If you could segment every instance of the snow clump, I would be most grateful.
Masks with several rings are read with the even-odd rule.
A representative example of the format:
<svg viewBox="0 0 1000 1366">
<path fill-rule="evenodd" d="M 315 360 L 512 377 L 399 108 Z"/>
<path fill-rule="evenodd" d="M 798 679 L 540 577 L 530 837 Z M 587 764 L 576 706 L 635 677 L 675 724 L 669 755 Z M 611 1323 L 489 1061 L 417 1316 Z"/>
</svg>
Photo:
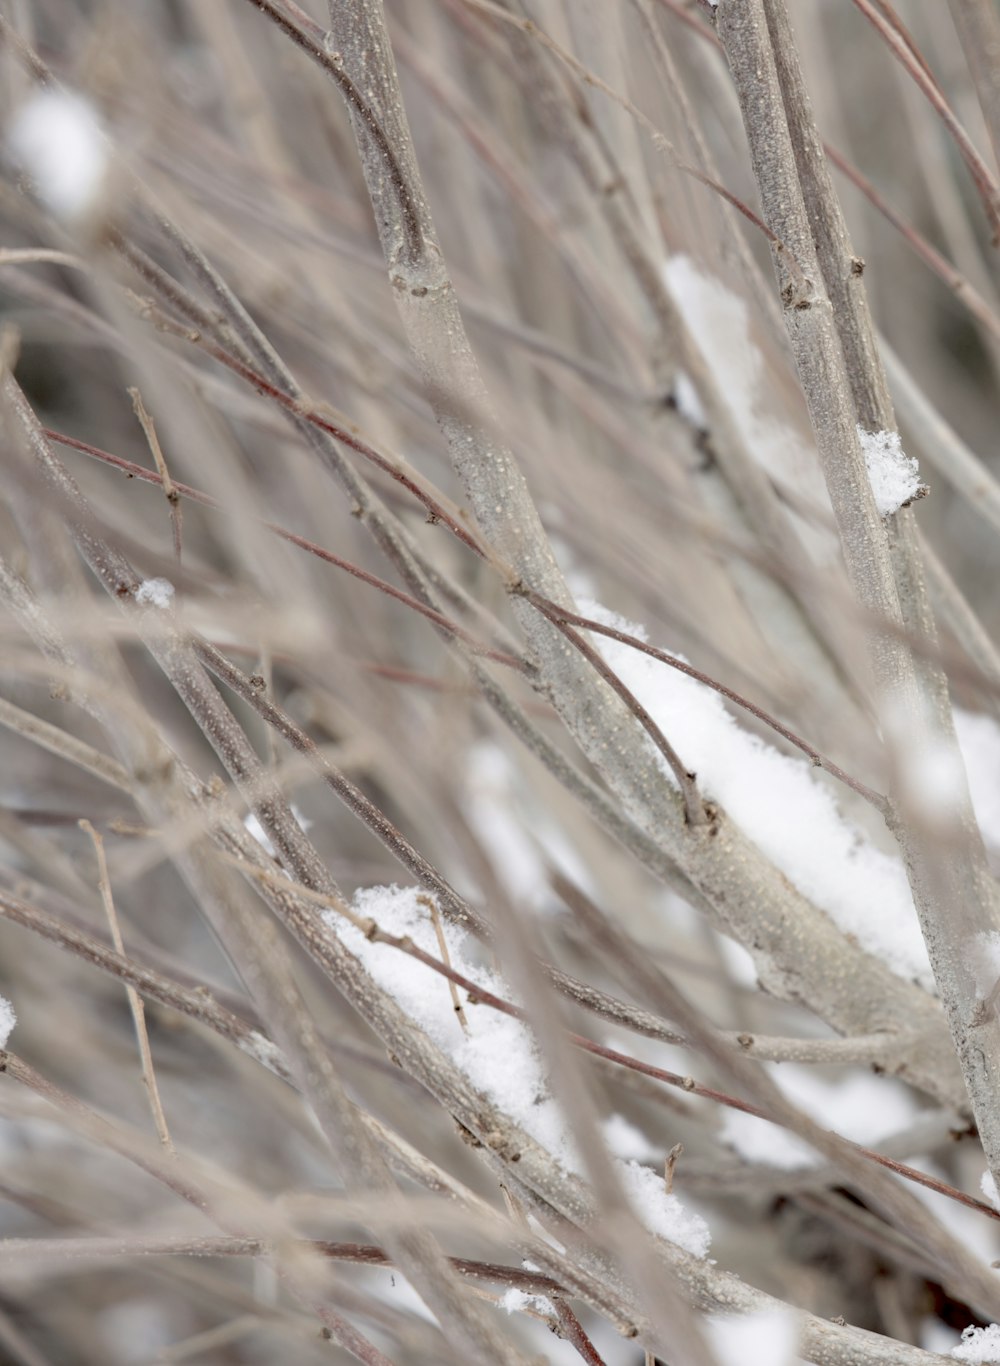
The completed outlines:
<svg viewBox="0 0 1000 1366">
<path fill-rule="evenodd" d="M 15 113 L 7 138 L 8 152 L 30 180 L 39 200 L 58 218 L 71 223 L 89 216 L 98 204 L 108 173 L 108 149 L 96 111 L 87 100 L 73 93 L 50 88 L 37 91 Z"/>
<path fill-rule="evenodd" d="M 865 460 L 869 479 L 879 515 L 884 518 L 895 513 L 927 490 L 920 482 L 917 460 L 903 453 L 898 433 L 886 431 L 868 432 L 858 425 L 857 430 Z"/>
<path fill-rule="evenodd" d="M 148 605 L 162 609 L 170 608 L 175 592 L 174 586 L 166 578 L 152 578 L 142 582 L 135 594 L 135 601 L 141 605 Z"/>
<path fill-rule="evenodd" d="M 961 1343 L 951 1349 L 951 1356 L 961 1362 L 978 1364 L 978 1366 L 996 1366 L 1000 1361 L 1000 1326 L 991 1324 L 985 1328 L 967 1327 L 963 1332 Z"/>
</svg>

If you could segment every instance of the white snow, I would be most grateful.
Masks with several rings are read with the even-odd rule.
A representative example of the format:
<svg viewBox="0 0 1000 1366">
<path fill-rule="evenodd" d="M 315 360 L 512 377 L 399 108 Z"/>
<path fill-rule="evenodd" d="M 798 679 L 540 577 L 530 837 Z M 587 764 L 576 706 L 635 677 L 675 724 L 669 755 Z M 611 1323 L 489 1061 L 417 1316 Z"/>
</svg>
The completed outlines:
<svg viewBox="0 0 1000 1366">
<path fill-rule="evenodd" d="M 622 1160 L 653 1161 L 664 1156 L 663 1149 L 653 1144 L 639 1128 L 620 1114 L 613 1114 L 604 1121 L 602 1126 L 604 1139 L 611 1153 Z"/>
<path fill-rule="evenodd" d="M 697 391 L 690 377 L 685 371 L 681 370 L 676 375 L 674 385 L 674 400 L 678 411 L 697 431 L 704 431 L 708 426 L 706 415 Z"/>
<path fill-rule="evenodd" d="M 824 508 L 829 506 L 815 451 L 791 426 L 764 410 L 766 360 L 753 340 L 747 303 L 719 280 L 703 272 L 693 259 L 680 253 L 669 258 L 663 266 L 663 277 L 679 308 L 693 340 L 718 379 L 720 388 L 753 456 L 768 473 L 792 486 L 797 494 Z M 675 382 L 675 399 L 679 411 L 700 430 L 707 425 L 701 401 L 688 375 L 680 373 Z M 800 529 L 811 544 L 835 550 L 835 539 L 827 533 L 819 540 L 817 530 L 801 524 Z"/>
<path fill-rule="evenodd" d="M 900 975 L 933 990 L 933 980 L 904 870 L 899 859 L 883 853 L 841 815 L 833 795 L 807 761 L 786 756 L 759 737 L 741 729 L 716 692 L 624 644 L 594 634 L 592 638 L 606 660 L 653 716 L 688 768 L 696 772 L 703 792 L 714 799 L 805 896 L 828 913 L 838 926 Z M 579 609 L 587 616 L 645 640 L 646 631 L 593 603 L 583 602 Z M 666 763 L 661 764 L 668 782 L 675 781 Z"/>
<path fill-rule="evenodd" d="M 164 578 L 153 578 L 142 581 L 135 595 L 135 601 L 141 605 L 147 605 L 162 609 L 166 609 L 171 606 L 175 591 L 174 587 L 170 581 Z"/>
<path fill-rule="evenodd" d="M 983 1195 L 996 1209 L 1000 1210 L 1000 1198 L 993 1175 L 988 1169 L 982 1175 L 980 1181 L 980 1187 Z"/>
<path fill-rule="evenodd" d="M 468 756 L 466 818 L 479 839 L 499 881 L 512 900 L 538 911 L 551 909 L 556 901 L 550 888 L 547 869 L 550 864 L 585 890 L 592 890 L 592 880 L 574 849 L 544 810 L 534 804 L 509 756 L 496 744 L 486 741 L 473 746 Z"/>
<path fill-rule="evenodd" d="M 829 506 L 815 452 L 790 426 L 766 412 L 763 407 L 765 359 L 752 337 L 748 304 L 719 280 L 707 274 L 687 255 L 674 255 L 663 266 L 664 279 L 676 301 L 694 341 L 718 378 L 726 399 L 750 450 L 762 467 L 819 507 Z M 857 427 L 878 512 L 885 518 L 916 497 L 922 489 L 916 460 L 903 454 L 898 434 L 884 431 L 869 433 Z M 699 427 L 705 425 L 700 400 L 688 377 L 679 375 L 674 394 L 679 410 Z M 815 530 L 796 521 L 810 545 L 831 544 L 828 537 L 820 541 Z"/>
<path fill-rule="evenodd" d="M 662 1172 L 641 1165 L 634 1160 L 617 1166 L 635 1215 L 650 1231 L 679 1246 L 692 1255 L 701 1258 L 706 1257 L 710 1247 L 711 1237 L 708 1226 L 700 1216 L 685 1207 L 676 1195 L 666 1193 Z"/>
<path fill-rule="evenodd" d="M 11 1002 L 0 996 L 0 1048 L 5 1048 L 12 1032 L 17 1022 L 16 1014 Z"/>
<path fill-rule="evenodd" d="M 979 999 L 986 999 L 991 995 L 1000 976 L 1000 934 L 996 931 L 985 931 L 976 935 L 965 945 L 967 969 L 975 982 Z"/>
<path fill-rule="evenodd" d="M 53 89 L 41 89 L 32 94 L 14 115 L 7 140 L 8 151 L 30 179 L 40 200 L 57 217 L 70 222 L 83 218 L 93 211 L 99 201 L 108 173 L 108 150 L 97 113 L 89 102 L 78 95 Z"/>
<path fill-rule="evenodd" d="M 990 716 L 954 708 L 954 716 L 956 731 L 965 764 L 970 793 L 979 826 L 985 842 L 990 849 L 1000 853 L 1000 725 Z"/>
<path fill-rule="evenodd" d="M 509 1314 L 530 1309 L 536 1312 L 551 1315 L 553 1311 L 552 1306 L 547 1298 L 530 1294 L 512 1286 L 505 1293 L 499 1301 L 499 1307 L 503 1309 Z"/>
<path fill-rule="evenodd" d="M 719 1366 L 784 1366 L 798 1366 L 799 1326 L 793 1313 L 782 1310 L 760 1312 L 743 1316 L 715 1316 L 705 1320 L 706 1338 Z"/>
<path fill-rule="evenodd" d="M 968 1327 L 963 1332 L 961 1343 L 951 1349 L 951 1357 L 966 1363 L 977 1363 L 981 1366 L 996 1366 L 1000 1361 L 1000 1326 L 991 1323 L 987 1328 Z"/>
<path fill-rule="evenodd" d="M 468 1026 L 466 1034 L 456 1015 L 447 979 L 391 945 L 370 940 L 361 929 L 329 910 L 323 919 L 397 1003 L 454 1062 L 477 1088 L 571 1172 L 581 1172 L 581 1161 L 550 1088 L 533 1036 L 523 1022 L 484 1005 L 469 1004 L 460 990 Z M 676 1196 L 666 1194 L 662 1174 L 632 1162 L 616 1164 L 627 1189 L 637 1197 L 636 1213 L 649 1229 L 697 1256 L 705 1256 L 711 1240 L 708 1225 L 697 1215 L 685 1209 Z M 360 919 L 372 919 L 381 930 L 396 937 L 408 937 L 418 947 L 438 960 L 441 952 L 425 894 L 413 888 L 377 887 L 358 890 L 352 907 Z M 465 934 L 443 920 L 441 925 L 452 967 L 477 987 L 514 1003 L 513 993 L 501 977 L 472 960 L 473 944 Z"/>
<path fill-rule="evenodd" d="M 813 1068 L 792 1064 L 780 1064 L 767 1069 L 782 1090 L 808 1117 L 848 1139 L 872 1147 L 889 1135 L 905 1129 L 917 1115 L 918 1108 L 909 1089 L 890 1078 L 874 1076 L 864 1072 L 842 1074 L 828 1079 Z M 735 1110 L 725 1110 L 720 1136 L 746 1160 L 785 1170 L 798 1170 L 815 1164 L 817 1156 L 809 1145 L 779 1126 Z"/>
<path fill-rule="evenodd" d="M 858 425 L 857 429 L 878 513 L 884 518 L 898 511 L 902 506 L 915 498 L 921 490 L 917 460 L 903 453 L 898 433 L 886 431 L 868 432 Z"/>
<path fill-rule="evenodd" d="M 264 849 L 270 857 L 277 858 L 277 853 L 270 838 L 255 813 L 251 812 L 244 817 L 243 824 L 248 832 Z M 293 816 L 303 831 L 307 833 L 313 822 L 303 815 L 293 802 L 290 808 Z"/>
<path fill-rule="evenodd" d="M 747 1162 L 785 1171 L 801 1170 L 816 1164 L 818 1159 L 813 1149 L 784 1128 L 740 1111 L 727 1109 L 724 1113 L 719 1137 Z"/>
<path fill-rule="evenodd" d="M 367 940 L 358 929 L 327 911 L 324 918 L 398 1004 L 450 1056 L 476 1086 L 489 1094 L 496 1104 L 571 1170 L 579 1164 L 550 1091 L 535 1044 L 526 1026 L 518 1020 L 486 1007 L 464 1005 L 470 1032 L 464 1033 L 455 1013 L 447 980 L 392 946 Z M 373 919 L 382 930 L 397 937 L 409 936 L 419 948 L 439 959 L 440 949 L 424 895 L 413 889 L 375 887 L 360 890 L 353 901 L 356 915 Z M 444 922 L 442 926 L 453 968 L 485 990 L 511 1001 L 513 996 L 504 980 L 470 959 L 467 936 Z"/>
</svg>

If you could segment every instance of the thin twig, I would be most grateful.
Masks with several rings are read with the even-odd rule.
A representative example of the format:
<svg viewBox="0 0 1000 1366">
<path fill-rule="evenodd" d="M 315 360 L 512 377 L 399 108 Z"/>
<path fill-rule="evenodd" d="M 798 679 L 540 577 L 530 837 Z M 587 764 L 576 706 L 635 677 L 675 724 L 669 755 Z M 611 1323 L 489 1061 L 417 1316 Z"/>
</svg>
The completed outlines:
<svg viewBox="0 0 1000 1366">
<path fill-rule="evenodd" d="M 162 330 L 190 342 L 296 418 L 329 435 L 389 475 L 415 497 L 426 508 L 430 521 L 443 523 L 459 540 L 481 557 L 486 553 L 482 542 L 437 498 L 426 488 L 416 473 L 403 469 L 399 463 L 378 450 L 343 423 L 335 421 L 324 411 L 289 393 L 270 381 L 261 373 L 204 336 L 174 323 L 163 314 L 155 320 Z"/>
<path fill-rule="evenodd" d="M 992 230 L 994 246 L 1000 244 L 1000 186 L 978 152 L 923 61 L 916 58 L 910 44 L 902 38 L 897 28 L 878 13 L 871 0 L 852 0 L 855 5 L 877 31 L 893 55 L 901 64 L 930 103 L 955 144 L 970 173 L 981 199 Z"/>
<path fill-rule="evenodd" d="M 461 0 L 468 6 L 516 28 L 548 49 L 582 81 L 596 89 L 628 113 L 649 136 L 655 149 L 666 156 L 678 171 L 710 189 L 733 207 L 776 248 L 786 250 L 781 241 L 751 207 L 714 177 L 683 159 L 669 138 L 626 96 L 611 86 L 553 38 L 533 20 L 510 12 L 493 0 Z"/>
<path fill-rule="evenodd" d="M 682 793 L 687 821 L 690 826 L 708 825 L 710 818 L 697 786 L 695 773 L 689 770 L 647 710 L 617 674 L 608 666 L 599 653 L 570 625 L 565 610 L 542 596 L 516 586 L 514 591 L 527 599 L 544 616 L 556 626 L 618 695 L 636 718 L 667 762 Z"/>
<path fill-rule="evenodd" d="M 684 1150 L 682 1143 L 677 1143 L 670 1150 L 665 1158 L 664 1173 L 664 1181 L 666 1193 L 672 1195 L 675 1174 L 678 1161 Z"/>
<path fill-rule="evenodd" d="M 126 792 L 131 788 L 130 778 L 123 766 L 114 759 L 60 728 L 15 705 L 4 698 L 0 698 L 0 724 L 114 787 Z"/>
<path fill-rule="evenodd" d="M 126 984 L 126 991 L 137 1037 L 141 1061 L 142 1075 L 157 1133 L 164 1148 L 170 1155 L 175 1155 L 158 1087 L 146 1025 L 144 1004 L 137 990 L 130 984 Z M 89 820 L 81 819 L 79 825 L 93 842 L 98 865 L 98 883 L 115 950 L 119 955 L 124 956 L 124 947 L 113 896 L 102 837 Z"/>
<path fill-rule="evenodd" d="M 835 148 L 825 142 L 824 149 L 829 159 L 858 189 L 903 238 L 929 269 L 941 280 L 957 299 L 993 337 L 1000 338 L 1000 318 L 985 299 L 949 260 L 945 258 L 915 227 L 906 221 L 862 172 Z"/>
<path fill-rule="evenodd" d="M 274 534 L 312 555 L 344 571 L 423 616 L 448 634 L 461 637 L 470 648 L 485 658 L 522 672 L 527 670 L 526 662 L 507 652 L 495 649 L 479 640 L 459 624 L 400 589 L 357 565 L 290 531 L 276 523 L 259 518 L 260 524 Z M 44 434 L 58 444 L 77 450 L 119 470 L 129 478 L 136 478 L 152 484 L 161 484 L 161 475 L 79 439 L 48 428 L 43 428 Z M 174 481 L 173 490 L 182 497 L 206 506 L 226 511 L 225 503 L 214 496 L 179 481 Z"/>
<path fill-rule="evenodd" d="M 861 795 L 884 816 L 886 809 L 886 798 L 850 775 L 771 715 L 741 695 L 682 660 L 630 634 L 559 606 L 553 603 L 542 604 L 540 596 L 525 588 L 524 595 L 542 610 L 558 616 L 567 624 L 571 623 L 614 640 L 646 654 L 709 687 L 751 714 L 774 730 L 809 757 L 815 766 L 823 769 Z"/>
<path fill-rule="evenodd" d="M 179 567 L 182 559 L 182 523 L 183 515 L 180 503 L 180 495 L 171 478 L 153 420 L 146 409 L 138 388 L 132 386 L 128 391 L 136 416 L 142 427 L 148 446 L 153 457 L 164 493 L 168 503 L 173 535 L 175 557 Z"/>
<path fill-rule="evenodd" d="M 428 911 L 431 917 L 442 960 L 446 965 L 451 966 L 448 946 L 441 921 L 440 912 L 436 900 L 421 894 L 417 899 Z M 453 1005 L 453 1010 L 464 1033 L 469 1034 L 468 1021 L 459 995 L 457 986 L 449 978 L 449 987 Z"/>
</svg>

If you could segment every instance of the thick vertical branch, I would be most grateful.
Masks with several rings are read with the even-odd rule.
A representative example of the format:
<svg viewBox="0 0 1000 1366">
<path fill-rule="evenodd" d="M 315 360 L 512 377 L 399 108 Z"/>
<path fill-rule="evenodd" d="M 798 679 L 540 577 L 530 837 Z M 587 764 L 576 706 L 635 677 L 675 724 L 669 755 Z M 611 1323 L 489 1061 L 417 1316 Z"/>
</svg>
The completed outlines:
<svg viewBox="0 0 1000 1366">
<path fill-rule="evenodd" d="M 785 0 L 764 0 L 764 8 L 803 200 L 843 356 L 857 423 L 867 431 L 896 431 L 896 422 L 863 278 L 862 264 L 855 254 L 806 91 Z M 932 743 L 949 754 L 956 775 L 963 771 L 954 730 L 947 676 L 939 663 L 939 639 L 928 590 L 928 573 L 939 588 L 943 570 L 934 559 L 924 563 L 914 511 L 904 507 L 885 522 L 891 564 L 904 628 L 924 645 L 913 662 L 923 705 L 922 723 L 932 731 Z M 979 888 L 989 896 L 989 875 L 967 791 L 957 794 L 951 813 Z"/>
<path fill-rule="evenodd" d="M 813 227 L 806 201 L 812 198 L 817 209 L 825 192 L 816 164 L 815 131 L 808 130 L 782 0 L 719 0 L 717 27 L 735 82 L 766 223 L 785 246 L 773 252 L 786 323 L 800 382 L 805 394 L 853 588 L 864 607 L 896 632 L 876 631 L 869 637 L 872 672 L 885 728 L 904 726 L 907 744 L 921 748 L 937 738 L 928 725 L 917 669 L 899 629 L 904 623 L 888 534 L 875 508 L 856 432 L 859 404 L 867 417 L 887 413 L 884 385 L 855 289 L 844 283 L 843 269 L 851 270 L 845 230 L 835 221 Z M 890 821 L 901 847 L 928 951 L 991 1171 L 1000 1173 L 1000 1026 L 992 1013 L 984 1020 L 974 966 L 983 949 L 981 937 L 997 932 L 982 844 L 966 798 L 958 805 L 956 826 L 947 842 L 931 839 L 903 789 L 894 793 Z M 844 328 L 839 332 L 816 245 L 818 238 L 840 305 Z M 776 56 L 773 36 L 778 35 L 782 52 Z M 857 375 L 849 375 L 844 352 Z M 796 111 L 789 121 L 786 100 Z M 788 123 L 797 128 L 798 146 Z"/>
<path fill-rule="evenodd" d="M 784 110 L 805 210 L 843 356 L 856 421 L 866 432 L 895 431 L 896 423 L 863 278 L 864 263 L 855 254 L 808 97 L 785 0 L 764 0 L 764 7 Z M 902 620 L 909 631 L 926 642 L 925 658 L 935 656 L 938 636 L 929 603 L 914 514 L 902 508 L 889 523 L 889 551 Z M 929 664 L 919 665 L 926 696 L 943 732 L 953 738 L 947 683 L 942 671 Z"/>
</svg>

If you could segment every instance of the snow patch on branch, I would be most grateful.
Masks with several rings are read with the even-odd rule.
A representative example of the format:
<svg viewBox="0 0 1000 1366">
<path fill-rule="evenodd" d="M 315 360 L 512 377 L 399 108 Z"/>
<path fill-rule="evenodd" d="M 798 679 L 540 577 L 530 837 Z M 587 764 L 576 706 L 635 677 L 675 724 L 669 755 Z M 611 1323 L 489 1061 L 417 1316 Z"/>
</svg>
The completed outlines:
<svg viewBox="0 0 1000 1366">
<path fill-rule="evenodd" d="M 707 273 L 690 257 L 679 253 L 669 258 L 663 266 L 663 277 L 702 356 L 718 380 L 719 387 L 751 454 L 769 475 L 794 490 L 797 502 L 804 498 L 819 508 L 829 508 L 826 491 L 813 450 L 792 426 L 765 410 L 766 359 L 753 339 L 749 309 L 744 299 Z M 678 411 L 700 432 L 709 425 L 695 386 L 685 371 L 676 375 L 673 395 Z M 832 552 L 835 543 L 829 532 L 819 532 L 814 524 L 795 517 L 795 522 L 806 542 L 825 554 Z"/>
<path fill-rule="evenodd" d="M 552 1305 L 546 1297 L 534 1295 L 523 1291 L 515 1287 L 510 1287 L 498 1302 L 500 1308 L 508 1314 L 530 1310 L 539 1313 L 551 1316 L 554 1312 Z"/>
<path fill-rule="evenodd" d="M 918 461 L 904 453 L 898 433 L 886 431 L 868 432 L 858 425 L 857 429 L 876 506 L 880 516 L 884 518 L 897 512 L 927 491 L 919 478 Z"/>
<path fill-rule="evenodd" d="M 901 860 L 882 852 L 842 816 L 832 793 L 818 779 L 811 763 L 785 755 L 754 734 L 740 728 L 715 691 L 620 642 L 595 634 L 592 638 L 607 662 L 638 698 L 677 749 L 687 768 L 697 773 L 702 793 L 716 800 L 757 846 L 811 902 L 828 913 L 838 926 L 899 975 L 933 990 L 934 982 Z M 580 603 L 581 613 L 646 641 L 646 630 L 593 603 Z M 665 762 L 662 766 L 667 782 L 675 781 Z"/>
<path fill-rule="evenodd" d="M 961 1362 L 978 1364 L 978 1366 L 996 1366 L 1000 1361 L 1000 1326 L 991 1323 L 987 1328 L 968 1327 L 963 1331 L 962 1340 L 960 1344 L 951 1349 L 951 1356 Z"/>
<path fill-rule="evenodd" d="M 634 1212 L 650 1231 L 683 1248 L 694 1256 L 705 1257 L 710 1249 L 710 1233 L 707 1225 L 701 1217 L 684 1206 L 676 1195 L 666 1193 L 663 1173 L 642 1165 L 635 1161 L 616 1164 Z"/>
<path fill-rule="evenodd" d="M 493 1103 L 571 1172 L 581 1173 L 582 1162 L 552 1092 L 533 1035 L 522 1021 L 479 1003 L 460 988 L 468 1029 L 464 1030 L 455 1010 L 447 978 L 394 946 L 368 937 L 364 930 L 328 910 L 323 919 L 398 1005 Z M 710 1243 L 708 1224 L 665 1190 L 662 1172 L 615 1160 L 618 1173 L 633 1199 L 636 1214 L 650 1231 L 673 1242 L 694 1256 L 706 1256 Z M 417 889 L 392 886 L 359 890 L 352 907 L 361 921 L 372 921 L 383 933 L 409 941 L 440 962 L 441 952 L 431 914 L 431 897 Z M 500 976 L 472 960 L 474 948 L 468 936 L 447 922 L 440 922 L 452 968 L 481 989 L 515 1004 L 510 987 Z"/>
</svg>

